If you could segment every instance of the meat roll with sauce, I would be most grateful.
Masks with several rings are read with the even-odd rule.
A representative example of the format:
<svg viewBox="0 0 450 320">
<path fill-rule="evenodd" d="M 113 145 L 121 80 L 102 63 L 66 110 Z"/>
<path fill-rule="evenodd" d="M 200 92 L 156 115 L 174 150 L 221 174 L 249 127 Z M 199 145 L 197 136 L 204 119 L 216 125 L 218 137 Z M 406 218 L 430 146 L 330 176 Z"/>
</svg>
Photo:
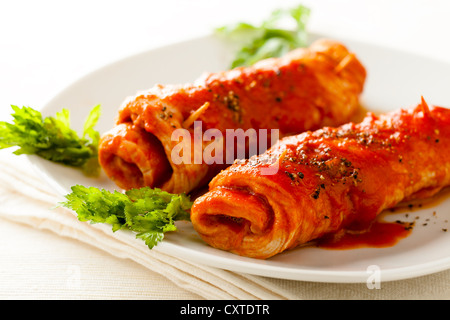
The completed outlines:
<svg viewBox="0 0 450 320">
<path fill-rule="evenodd" d="M 439 107 L 430 107 L 423 101 L 417 108 L 405 109 L 379 116 L 370 114 L 359 124 L 349 123 L 336 128 L 329 127 L 282 139 L 265 153 L 229 167 L 216 176 L 211 182 L 207 193 L 195 200 L 191 215 L 193 226 L 207 243 L 214 247 L 245 256 L 264 259 L 289 249 L 344 229 L 366 231 L 379 213 L 402 202 L 431 196 L 450 184 L 450 110 Z M 261 169 L 277 165 L 277 173 L 273 175 L 263 175 Z"/>
<path fill-rule="evenodd" d="M 203 132 L 213 127 L 224 133 L 229 129 L 278 129 L 280 137 L 318 128 L 327 125 L 339 125 L 348 121 L 359 109 L 359 96 L 363 90 L 366 74 L 365 68 L 343 44 L 329 40 L 319 40 L 309 47 L 295 50 L 283 57 L 264 60 L 251 67 L 243 67 L 223 72 L 207 74 L 190 85 L 157 85 L 126 100 L 120 110 L 114 128 L 102 136 L 99 147 L 99 161 L 107 175 L 122 189 L 138 188 L 143 186 L 158 187 L 170 192 L 188 192 L 205 184 L 226 165 L 202 163 L 191 161 L 176 163 L 171 159 L 172 151 L 180 141 L 171 138 L 176 129 L 184 128 L 193 133 L 193 120 L 201 121 Z M 203 142 L 202 151 L 207 143 Z"/>
</svg>

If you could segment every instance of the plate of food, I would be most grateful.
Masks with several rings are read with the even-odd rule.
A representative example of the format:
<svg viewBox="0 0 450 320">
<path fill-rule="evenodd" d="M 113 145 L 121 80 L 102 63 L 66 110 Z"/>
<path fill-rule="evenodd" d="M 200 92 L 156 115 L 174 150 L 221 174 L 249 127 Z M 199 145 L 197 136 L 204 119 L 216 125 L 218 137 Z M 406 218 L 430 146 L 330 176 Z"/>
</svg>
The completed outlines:
<svg viewBox="0 0 450 320">
<path fill-rule="evenodd" d="M 100 68 L 69 86 L 44 106 L 42 115 L 48 117 L 57 114 L 56 120 L 83 134 L 82 145 L 59 145 L 52 150 L 71 149 L 70 157 L 84 153 L 88 164 L 100 165 L 95 176 L 84 161 L 76 171 L 67 161 L 48 161 L 47 151 L 29 155 L 30 161 L 47 182 L 68 201 L 64 204 L 75 211 L 81 221 L 110 223 L 114 232 L 126 232 L 138 242 L 144 241 L 150 248 L 201 264 L 238 272 L 285 279 L 326 282 L 363 283 L 375 275 L 379 281 L 391 281 L 420 276 L 448 269 L 450 265 L 450 236 L 449 232 L 450 200 L 446 191 L 450 183 L 449 141 L 450 137 L 450 94 L 445 86 L 450 82 L 450 65 L 414 54 L 353 40 L 310 34 L 306 45 L 271 58 L 264 58 L 249 66 L 230 66 L 236 47 L 213 34 L 137 54 Z M 17 154 L 33 152 L 23 147 Z"/>
</svg>

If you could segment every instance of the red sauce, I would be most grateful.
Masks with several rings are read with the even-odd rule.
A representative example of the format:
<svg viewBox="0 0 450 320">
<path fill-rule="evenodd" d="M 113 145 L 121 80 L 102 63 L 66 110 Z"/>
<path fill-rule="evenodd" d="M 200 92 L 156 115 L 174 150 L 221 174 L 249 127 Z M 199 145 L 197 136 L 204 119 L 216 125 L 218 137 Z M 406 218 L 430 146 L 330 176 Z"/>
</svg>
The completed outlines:
<svg viewBox="0 0 450 320">
<path fill-rule="evenodd" d="M 379 248 L 390 247 L 396 244 L 396 243 L 410 234 L 413 226 L 408 223 L 386 222 L 376 221 L 371 224 L 369 229 L 360 231 L 348 230 L 344 230 L 338 233 L 321 238 L 317 243 L 317 247 L 328 249 L 351 249 L 367 247 Z"/>
<path fill-rule="evenodd" d="M 418 199 L 411 201 L 402 203 L 393 209 L 387 210 L 378 216 L 377 220 L 372 223 L 369 228 L 362 230 L 343 230 L 335 234 L 331 234 L 323 237 L 314 244 L 317 246 L 326 249 L 340 249 L 342 250 L 368 247 L 377 248 L 393 247 L 396 243 L 410 235 L 414 226 L 415 222 L 411 222 L 400 220 L 393 222 L 382 221 L 389 213 L 404 213 L 406 218 L 416 209 L 429 209 L 435 207 L 450 196 L 450 188 L 445 188 L 433 196 L 423 199 Z"/>
</svg>

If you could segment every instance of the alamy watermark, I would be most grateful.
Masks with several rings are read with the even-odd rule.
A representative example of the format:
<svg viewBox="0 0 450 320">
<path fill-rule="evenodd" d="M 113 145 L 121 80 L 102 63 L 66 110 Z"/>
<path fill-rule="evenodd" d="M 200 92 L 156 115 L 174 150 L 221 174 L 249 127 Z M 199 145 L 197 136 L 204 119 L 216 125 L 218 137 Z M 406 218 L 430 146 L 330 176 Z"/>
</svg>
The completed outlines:
<svg viewBox="0 0 450 320">
<path fill-rule="evenodd" d="M 76 290 L 81 288 L 81 270 L 80 266 L 76 265 L 69 265 L 66 270 L 66 273 L 68 276 L 66 280 L 66 286 L 67 288 L 72 290 Z"/>
<path fill-rule="evenodd" d="M 370 289 L 381 289 L 381 270 L 379 266 L 377 265 L 371 265 L 367 267 L 366 272 L 369 275 L 366 281 L 367 288 Z"/>
<path fill-rule="evenodd" d="M 260 155 L 279 140 L 279 129 L 261 129 L 257 130 L 252 128 L 246 130 L 240 129 L 226 129 L 224 134 L 221 130 L 214 128 L 208 129 L 203 132 L 202 121 L 194 121 L 193 126 L 193 132 L 183 128 L 175 129 L 172 134 L 171 140 L 177 143 L 172 150 L 171 155 L 172 162 L 177 165 L 184 164 L 199 164 L 206 163 L 207 165 L 216 164 L 227 164 L 231 165 L 237 161 L 247 159 L 255 155 Z M 261 173 L 267 175 L 275 174 L 279 168 L 277 159 L 267 158 L 264 163 L 269 165 L 261 167 Z"/>
</svg>

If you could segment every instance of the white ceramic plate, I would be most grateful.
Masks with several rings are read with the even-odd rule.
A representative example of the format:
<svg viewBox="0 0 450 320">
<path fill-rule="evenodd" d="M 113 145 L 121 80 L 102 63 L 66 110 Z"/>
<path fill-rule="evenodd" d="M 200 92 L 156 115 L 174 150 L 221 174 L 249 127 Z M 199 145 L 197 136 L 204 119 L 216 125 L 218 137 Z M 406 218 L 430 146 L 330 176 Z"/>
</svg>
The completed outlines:
<svg viewBox="0 0 450 320">
<path fill-rule="evenodd" d="M 164 241 L 152 250 L 163 251 L 197 263 L 233 271 L 285 279 L 325 282 L 360 283 L 366 282 L 374 270 L 378 270 L 381 282 L 421 276 L 450 268 L 450 233 L 442 230 L 449 227 L 450 215 L 450 198 L 429 208 L 423 208 L 410 214 L 411 220 L 419 216 L 412 234 L 393 247 L 380 249 L 328 250 L 311 247 L 294 249 L 264 261 L 241 257 L 214 249 L 205 244 L 193 230 L 189 223 L 182 223 L 178 232 L 167 235 Z M 62 108 L 70 108 L 73 128 L 81 131 L 82 124 L 90 109 L 97 104 L 102 104 L 103 114 L 97 127 L 100 133 L 112 128 L 118 108 L 126 97 L 156 84 L 183 83 L 192 82 L 204 72 L 211 72 L 226 69 L 232 57 L 232 48 L 227 44 L 211 35 L 138 54 L 104 67 L 75 82 L 53 99 L 43 109 L 44 115 L 53 115 Z M 339 39 L 356 53 L 368 70 L 368 77 L 362 101 L 369 110 L 386 111 L 418 104 L 422 94 L 429 104 L 450 106 L 450 65 L 408 53 L 344 39 Z M 88 179 L 77 171 L 31 156 L 30 160 L 47 181 L 63 195 L 69 193 L 72 185 L 79 184 L 104 188 L 112 190 L 116 186 L 104 176 L 98 179 Z M 399 219 L 396 215 L 390 215 L 391 220 Z M 405 220 L 403 212 L 400 217 Z"/>
</svg>

